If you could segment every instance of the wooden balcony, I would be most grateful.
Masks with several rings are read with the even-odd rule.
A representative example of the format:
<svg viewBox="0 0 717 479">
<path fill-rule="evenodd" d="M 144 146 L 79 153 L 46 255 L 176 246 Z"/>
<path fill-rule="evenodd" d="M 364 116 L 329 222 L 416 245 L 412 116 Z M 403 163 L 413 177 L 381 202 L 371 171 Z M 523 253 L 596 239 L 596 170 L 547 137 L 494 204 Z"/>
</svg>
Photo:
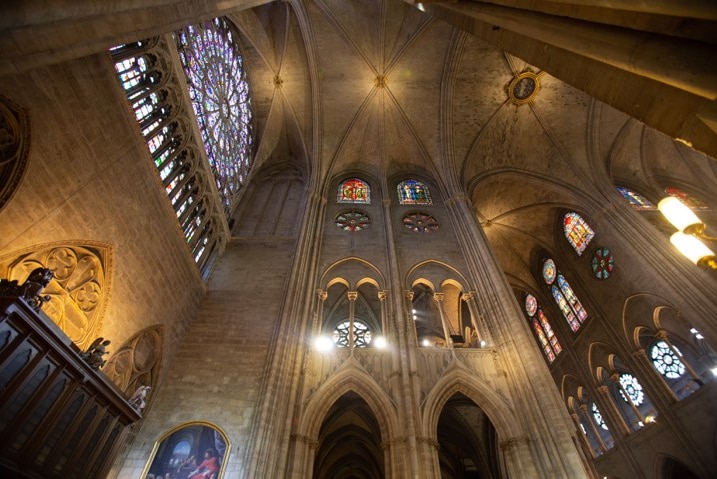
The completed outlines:
<svg viewBox="0 0 717 479">
<path fill-rule="evenodd" d="M 132 425 L 141 415 L 131 407 L 123 393 L 100 372 L 94 370 L 81 358 L 79 350 L 44 313 L 35 311 L 22 297 L 0 297 L 0 476 L 34 478 L 84 478 L 105 477 Z"/>
</svg>

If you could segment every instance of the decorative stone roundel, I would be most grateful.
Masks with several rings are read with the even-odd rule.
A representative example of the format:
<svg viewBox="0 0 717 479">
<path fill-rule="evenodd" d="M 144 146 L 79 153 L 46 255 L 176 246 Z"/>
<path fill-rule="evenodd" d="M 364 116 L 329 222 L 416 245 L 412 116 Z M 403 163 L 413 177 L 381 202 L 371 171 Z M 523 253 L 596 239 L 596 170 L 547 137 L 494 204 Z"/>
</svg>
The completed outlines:
<svg viewBox="0 0 717 479">
<path fill-rule="evenodd" d="M 518 105 L 527 103 L 533 100 L 540 88 L 539 75 L 529 71 L 525 71 L 513 78 L 507 88 L 508 95 L 511 102 Z"/>
<path fill-rule="evenodd" d="M 612 272 L 614 267 L 614 259 L 612 254 L 608 248 L 604 247 L 599 247 L 594 253 L 591 264 L 592 271 L 597 279 L 603 280 L 608 278 Z"/>
<path fill-rule="evenodd" d="M 21 108 L 4 97 L 0 95 L 0 210 L 10 200 L 23 175 L 27 161 L 30 139 L 30 129 L 28 116 L 23 112 Z"/>
<path fill-rule="evenodd" d="M 371 221 L 368 215 L 360 211 L 350 211 L 341 213 L 335 218 L 335 223 L 338 228 L 347 231 L 360 231 L 366 228 L 370 225 Z"/>
<path fill-rule="evenodd" d="M 412 231 L 420 233 L 425 233 L 437 231 L 439 227 L 438 221 L 433 217 L 425 213 L 418 212 L 414 213 L 410 213 L 403 217 L 403 225 Z"/>
</svg>

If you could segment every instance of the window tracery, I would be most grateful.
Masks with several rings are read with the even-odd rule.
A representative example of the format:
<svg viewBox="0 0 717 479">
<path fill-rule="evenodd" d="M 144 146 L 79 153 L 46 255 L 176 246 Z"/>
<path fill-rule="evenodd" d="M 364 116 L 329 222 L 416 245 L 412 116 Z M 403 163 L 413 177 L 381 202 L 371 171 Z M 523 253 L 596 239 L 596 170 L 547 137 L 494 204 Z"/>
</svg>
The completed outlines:
<svg viewBox="0 0 717 479">
<path fill-rule="evenodd" d="M 206 183 L 216 181 L 214 172 L 193 146 L 200 142 L 193 139 L 189 106 L 183 102 L 184 93 L 176 75 L 169 66 L 172 46 L 162 39 L 150 39 L 117 46 L 110 49 L 110 55 L 114 62 L 118 78 L 133 109 L 139 128 L 146 141 L 149 153 L 161 179 L 169 200 L 177 215 L 178 221 L 192 256 L 203 273 L 207 273 L 211 258 L 226 240 L 228 210 L 226 201 L 213 197 Z"/>
<path fill-rule="evenodd" d="M 216 18 L 199 25 L 190 25 L 176 33 L 179 54 L 186 76 L 189 93 L 209 163 L 212 168 L 223 205 L 229 214 L 233 208 L 232 199 L 239 191 L 250 171 L 253 145 L 251 99 L 247 77 L 239 46 L 228 22 L 222 18 Z"/>
<path fill-rule="evenodd" d="M 581 326 L 588 318 L 588 314 L 567 280 L 558 270 L 552 259 L 546 259 L 543 264 L 543 279 L 548 286 L 555 301 L 573 332 L 577 332 Z"/>
<path fill-rule="evenodd" d="M 562 350 L 562 348 L 553 330 L 547 317 L 543 311 L 539 306 L 537 299 L 532 295 L 526 293 L 525 302 L 525 311 L 528 316 L 539 343 L 549 363 L 553 362 Z"/>
<path fill-rule="evenodd" d="M 655 210 L 656 208 L 653 203 L 648 200 L 645 196 L 629 188 L 621 186 L 616 186 L 617 191 L 634 209 L 641 210 Z"/>
</svg>

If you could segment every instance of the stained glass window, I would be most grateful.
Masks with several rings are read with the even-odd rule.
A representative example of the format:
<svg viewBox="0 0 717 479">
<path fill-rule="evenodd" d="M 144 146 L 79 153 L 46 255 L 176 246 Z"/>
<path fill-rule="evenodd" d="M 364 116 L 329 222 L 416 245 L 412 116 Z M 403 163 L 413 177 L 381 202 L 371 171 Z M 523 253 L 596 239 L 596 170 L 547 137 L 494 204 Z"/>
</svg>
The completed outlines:
<svg viewBox="0 0 717 479">
<path fill-rule="evenodd" d="M 619 381 L 621 386 L 620 393 L 621 397 L 627 402 L 631 402 L 636 406 L 640 406 L 644 401 L 644 396 L 643 389 L 636 377 L 628 373 L 624 373 L 619 376 Z"/>
<path fill-rule="evenodd" d="M 532 294 L 527 294 L 525 300 L 525 310 L 529 317 L 534 316 L 536 312 L 538 307 L 538 303 L 536 298 Z"/>
<path fill-rule="evenodd" d="M 364 181 L 357 178 L 352 178 L 346 180 L 339 184 L 337 196 L 337 203 L 347 203 L 370 204 L 370 186 Z"/>
<path fill-rule="evenodd" d="M 248 176 L 251 165 L 253 143 L 251 102 L 248 82 L 239 46 L 227 21 L 221 17 L 198 25 L 191 25 L 177 32 L 178 50 L 186 76 L 190 96 L 208 159 L 214 173 L 217 186 L 226 210 L 230 215 L 232 198 L 238 191 Z"/>
<path fill-rule="evenodd" d="M 673 187 L 666 187 L 665 192 L 670 196 L 678 198 L 681 202 L 691 209 L 694 210 L 700 210 L 709 209 L 709 206 L 701 200 L 687 193 L 680 189 Z"/>
<path fill-rule="evenodd" d="M 554 299 L 573 332 L 577 332 L 582 324 L 588 317 L 587 312 L 577 297 L 569 283 L 562 274 L 558 272 L 556 265 L 552 259 L 546 259 L 543 264 L 542 274 L 546 284 L 551 285 L 550 290 Z"/>
<path fill-rule="evenodd" d="M 337 325 L 333 333 L 333 341 L 337 347 L 349 347 L 352 339 L 353 343 L 353 346 L 359 348 L 364 348 L 368 346 L 373 338 L 370 329 L 363 322 L 353 320 L 353 333 L 351 339 L 349 336 L 351 329 L 351 324 L 348 320 Z"/>
<path fill-rule="evenodd" d="M 648 199 L 641 194 L 630 189 L 626 187 L 618 186 L 617 185 L 616 189 L 630 204 L 634 208 L 638 210 L 655 210 L 656 208 Z"/>
<path fill-rule="evenodd" d="M 412 231 L 420 233 L 427 233 L 437 231 L 439 224 L 435 218 L 425 213 L 412 213 L 403 217 L 403 225 Z"/>
<path fill-rule="evenodd" d="M 557 269 L 553 260 L 548 258 L 544 263 L 542 272 L 544 281 L 549 285 L 553 283 L 556 277 Z"/>
<path fill-rule="evenodd" d="M 682 377 L 686 371 L 685 367 L 679 358 L 664 340 L 660 340 L 653 345 L 650 350 L 650 357 L 655 368 L 665 377 L 671 379 L 676 379 Z"/>
<path fill-rule="evenodd" d="M 366 228 L 370 225 L 370 220 L 369 216 L 362 212 L 356 211 L 352 211 L 339 214 L 334 221 L 337 227 L 345 231 L 360 231 Z"/>
<path fill-rule="evenodd" d="M 408 179 L 398 184 L 397 187 L 398 198 L 401 205 L 432 205 L 432 201 L 429 190 L 423 183 L 412 179 Z"/>
<path fill-rule="evenodd" d="M 533 295 L 527 294 L 525 302 L 525 310 L 530 319 L 532 327 L 544 352 L 549 362 L 552 363 L 562 350 L 557 338 L 554 333 L 548 319 L 538 304 L 537 300 Z"/>
<path fill-rule="evenodd" d="M 149 153 L 162 181 L 192 254 L 200 268 L 205 267 L 219 240 L 217 231 L 209 214 L 212 209 L 211 198 L 200 192 L 195 165 L 198 159 L 186 146 L 185 138 L 192 135 L 177 120 L 176 106 L 169 103 L 168 98 L 176 95 L 167 85 L 167 72 L 162 69 L 165 62 L 158 61 L 157 39 L 136 42 L 113 47 L 110 51 L 120 83 L 126 94 L 148 148 Z"/>
<path fill-rule="evenodd" d="M 558 274 L 557 281 L 558 285 L 568 301 L 573 311 L 574 311 L 581 323 L 585 321 L 588 317 L 587 313 L 581 303 L 578 299 L 571 287 L 567 281 L 562 274 Z"/>
<path fill-rule="evenodd" d="M 570 212 L 564 216 L 563 227 L 565 236 L 570 245 L 574 248 L 578 255 L 582 255 L 585 249 L 595 235 L 594 231 L 581 216 L 574 212 Z"/>
</svg>

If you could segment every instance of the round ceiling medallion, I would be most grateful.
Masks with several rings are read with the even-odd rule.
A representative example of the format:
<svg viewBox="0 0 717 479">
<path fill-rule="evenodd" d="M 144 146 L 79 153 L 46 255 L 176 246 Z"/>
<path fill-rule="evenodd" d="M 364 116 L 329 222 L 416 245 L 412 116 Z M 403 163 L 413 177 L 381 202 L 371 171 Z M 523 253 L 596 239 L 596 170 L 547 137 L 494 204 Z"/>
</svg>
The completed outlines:
<svg viewBox="0 0 717 479">
<path fill-rule="evenodd" d="M 591 264 L 592 271 L 596 278 L 603 280 L 608 278 L 614 269 L 614 257 L 608 248 L 604 247 L 598 247 L 593 256 Z"/>
<path fill-rule="evenodd" d="M 351 211 L 347 212 L 341 213 L 335 218 L 335 223 L 338 228 L 347 231 L 360 231 L 366 228 L 370 225 L 371 221 L 368 215 L 359 211 Z"/>
<path fill-rule="evenodd" d="M 433 232 L 437 230 L 439 226 L 438 221 L 433 217 L 425 213 L 418 212 L 407 214 L 403 219 L 403 224 L 412 231 L 422 233 Z"/>
<path fill-rule="evenodd" d="M 526 71 L 513 78 L 507 88 L 508 95 L 511 102 L 518 105 L 527 103 L 533 100 L 537 94 L 540 88 L 539 75 L 529 71 Z"/>
</svg>

